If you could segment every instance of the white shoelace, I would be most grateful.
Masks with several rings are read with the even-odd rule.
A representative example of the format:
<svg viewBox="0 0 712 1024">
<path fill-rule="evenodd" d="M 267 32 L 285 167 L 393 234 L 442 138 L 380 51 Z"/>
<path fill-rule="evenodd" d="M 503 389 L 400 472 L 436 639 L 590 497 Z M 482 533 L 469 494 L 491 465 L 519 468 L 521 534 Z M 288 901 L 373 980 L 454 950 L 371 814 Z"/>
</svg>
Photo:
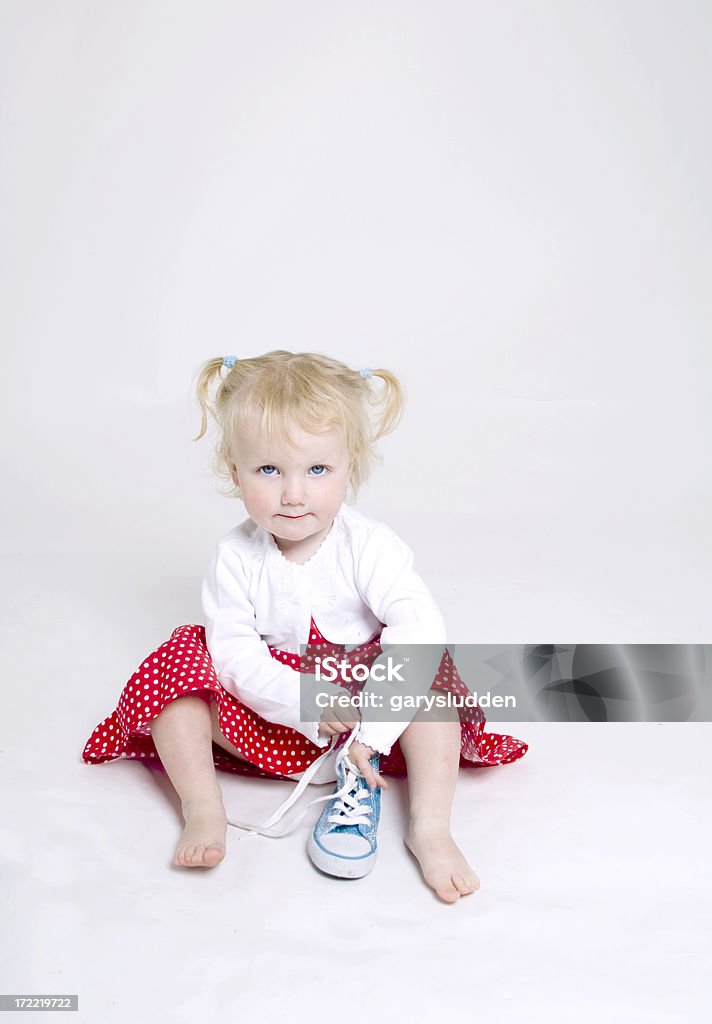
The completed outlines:
<svg viewBox="0 0 712 1024">
<path fill-rule="evenodd" d="M 359 785 L 358 779 L 360 774 L 348 757 L 344 755 L 344 762 L 346 766 L 346 783 L 338 793 L 345 793 L 335 801 L 335 811 L 327 817 L 327 821 L 333 825 L 342 826 L 363 824 L 370 825 L 371 808 L 363 805 L 362 800 L 369 800 L 371 791 Z"/>
<path fill-rule="evenodd" d="M 346 756 L 348 750 L 361 724 L 357 723 L 346 741 L 340 749 L 337 758 L 344 758 L 347 768 L 345 784 L 335 793 L 316 798 L 305 805 L 299 814 L 285 827 L 278 829 L 274 828 L 288 809 L 294 805 L 326 757 L 333 753 L 333 736 L 324 753 L 312 763 L 305 772 L 291 796 L 280 805 L 266 822 L 260 825 L 228 817 L 228 824 L 247 831 L 245 835 L 238 837 L 242 840 L 258 834 L 274 838 L 280 838 L 291 833 L 301 821 L 311 806 L 318 803 L 334 799 L 341 801 L 348 796 L 354 788 L 357 769 Z M 345 807 L 343 812 L 351 814 L 355 809 L 353 805 L 347 812 Z"/>
</svg>

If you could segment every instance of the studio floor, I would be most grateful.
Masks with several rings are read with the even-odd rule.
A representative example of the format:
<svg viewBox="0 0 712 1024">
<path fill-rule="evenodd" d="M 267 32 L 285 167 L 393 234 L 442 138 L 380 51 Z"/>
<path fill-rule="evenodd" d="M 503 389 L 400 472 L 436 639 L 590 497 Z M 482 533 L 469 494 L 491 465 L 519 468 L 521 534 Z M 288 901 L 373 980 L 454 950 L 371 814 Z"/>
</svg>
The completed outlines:
<svg viewBox="0 0 712 1024">
<path fill-rule="evenodd" d="M 481 891 L 446 906 L 426 888 L 402 841 L 407 817 L 407 782 L 395 779 L 383 799 L 379 862 L 370 876 L 343 882 L 319 874 L 308 860 L 305 843 L 319 804 L 293 833 L 281 839 L 249 838 L 230 826 L 226 859 L 214 870 L 185 870 L 170 865 L 181 828 L 178 800 L 162 770 L 126 759 L 92 767 L 81 763 L 81 749 L 96 724 L 112 710 L 121 687 L 142 655 L 163 639 L 163 626 L 142 617 L 143 608 L 111 611 L 87 596 L 102 591 L 99 579 L 52 604 L 27 572 L 4 619 L 6 715 L 2 724 L 2 993 L 78 993 L 80 1022 L 208 1021 L 286 1016 L 297 1022 L 335 1011 L 348 1022 L 402 1015 L 417 1021 L 436 1013 L 460 1020 L 674 1022 L 695 1019 L 710 999 L 710 724 L 696 723 L 549 724 L 535 721 L 488 727 L 524 738 L 531 746 L 523 760 L 508 766 L 461 771 L 453 811 L 453 833 L 481 878 Z M 294 786 L 290 781 L 252 780 L 219 773 L 229 816 L 264 821 Z M 178 624 L 169 605 L 165 620 Z M 312 797 L 330 791 L 313 786 Z"/>
</svg>

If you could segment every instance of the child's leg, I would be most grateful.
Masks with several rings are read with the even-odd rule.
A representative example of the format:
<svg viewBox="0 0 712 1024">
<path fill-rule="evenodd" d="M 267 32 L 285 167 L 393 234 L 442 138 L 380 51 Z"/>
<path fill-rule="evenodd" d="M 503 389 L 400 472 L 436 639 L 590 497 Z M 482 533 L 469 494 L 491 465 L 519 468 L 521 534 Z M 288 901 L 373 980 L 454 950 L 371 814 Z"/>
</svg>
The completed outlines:
<svg viewBox="0 0 712 1024">
<path fill-rule="evenodd" d="M 151 722 L 149 728 L 161 761 L 181 801 L 185 828 L 177 847 L 173 863 L 179 866 L 213 867 L 224 858 L 227 822 L 220 788 L 216 776 L 212 752 L 213 728 L 211 709 L 200 697 L 185 695 L 174 700 Z"/>
<path fill-rule="evenodd" d="M 455 902 L 463 895 L 471 893 L 479 888 L 479 880 L 450 834 L 450 818 L 455 785 L 458 776 L 461 744 L 460 722 L 455 712 L 455 720 L 437 721 L 416 716 L 400 737 L 400 745 L 406 761 L 410 809 L 409 829 L 405 841 L 406 846 L 417 859 L 426 882 L 447 902 Z"/>
</svg>

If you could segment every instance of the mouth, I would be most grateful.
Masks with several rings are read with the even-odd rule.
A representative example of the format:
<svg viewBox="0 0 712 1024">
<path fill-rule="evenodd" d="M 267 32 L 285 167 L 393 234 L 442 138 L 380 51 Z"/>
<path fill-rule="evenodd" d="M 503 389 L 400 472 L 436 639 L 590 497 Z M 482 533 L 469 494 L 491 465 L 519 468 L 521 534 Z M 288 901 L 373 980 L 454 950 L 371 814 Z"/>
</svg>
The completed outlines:
<svg viewBox="0 0 712 1024">
<path fill-rule="evenodd" d="M 283 514 L 279 514 L 282 518 L 297 519 L 304 518 L 304 517 L 309 514 L 303 514 L 299 516 L 291 516 Z"/>
</svg>

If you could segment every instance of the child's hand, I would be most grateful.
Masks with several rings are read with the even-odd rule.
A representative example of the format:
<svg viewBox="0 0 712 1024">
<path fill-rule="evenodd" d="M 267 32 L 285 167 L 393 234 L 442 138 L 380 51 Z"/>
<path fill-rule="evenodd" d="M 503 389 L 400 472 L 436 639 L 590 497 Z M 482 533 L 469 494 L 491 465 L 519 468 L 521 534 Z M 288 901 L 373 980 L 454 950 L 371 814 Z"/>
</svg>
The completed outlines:
<svg viewBox="0 0 712 1024">
<path fill-rule="evenodd" d="M 351 731 L 361 720 L 360 710 L 349 704 L 343 708 L 340 702 L 331 707 L 325 708 L 320 718 L 320 722 L 318 731 L 319 735 L 332 736 Z M 351 700 L 351 694 L 343 688 L 343 694 Z"/>
<path fill-rule="evenodd" d="M 349 748 L 346 756 L 359 770 L 365 777 L 369 785 L 372 789 L 379 785 L 384 790 L 388 788 L 388 783 L 379 773 L 375 772 L 370 763 L 370 759 L 376 752 L 374 749 L 354 740 Z"/>
</svg>

